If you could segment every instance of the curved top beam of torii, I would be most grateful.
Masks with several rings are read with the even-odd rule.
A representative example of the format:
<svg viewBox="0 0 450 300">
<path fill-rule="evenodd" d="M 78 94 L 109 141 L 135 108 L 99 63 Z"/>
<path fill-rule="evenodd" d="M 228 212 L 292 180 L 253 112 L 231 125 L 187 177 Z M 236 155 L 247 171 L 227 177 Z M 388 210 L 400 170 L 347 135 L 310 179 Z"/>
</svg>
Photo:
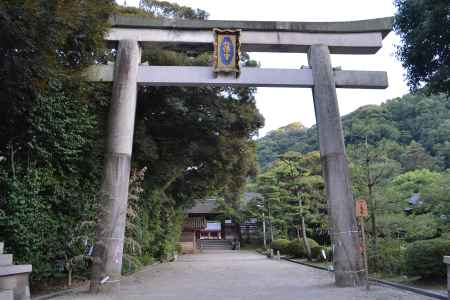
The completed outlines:
<svg viewBox="0 0 450 300">
<path fill-rule="evenodd" d="M 110 19 L 112 27 L 127 28 L 142 28 L 161 29 L 210 30 L 216 28 L 220 28 L 239 29 L 253 31 L 273 31 L 296 32 L 321 33 L 351 33 L 374 32 L 382 32 L 385 36 L 391 31 L 394 19 L 393 17 L 388 17 L 364 20 L 332 22 L 299 22 L 265 21 L 236 21 L 214 20 L 200 20 L 168 19 L 162 18 L 156 19 L 143 16 L 113 15 Z"/>
<path fill-rule="evenodd" d="M 147 17 L 115 15 L 110 20 L 112 27 L 104 39 L 114 43 L 121 40 L 134 40 L 144 47 L 157 47 L 212 51 L 214 43 L 213 28 L 241 29 L 240 41 L 242 50 L 250 52 L 280 52 L 307 53 L 312 45 L 326 45 L 331 54 L 375 54 L 382 46 L 382 40 L 391 30 L 393 23 L 392 17 L 358 21 L 342 22 L 283 22 L 261 21 L 215 21 L 156 19 Z M 312 69 L 277 69 L 243 68 L 239 79 L 225 76 L 215 76 L 210 67 L 194 67 L 182 66 L 174 67 L 141 65 L 138 69 L 137 83 L 143 85 L 168 86 L 199 86 L 204 85 L 227 86 L 291 87 L 313 87 Z M 388 86 L 387 73 L 380 71 L 357 71 L 335 70 L 336 88 L 360 88 L 383 89 Z M 96 65 L 89 69 L 87 78 L 91 81 L 113 81 L 114 65 Z"/>
<path fill-rule="evenodd" d="M 391 31 L 393 24 L 393 17 L 380 18 L 376 19 L 344 22 L 287 22 L 265 21 L 226 21 L 210 20 L 206 21 L 192 20 L 156 19 L 147 17 L 115 15 L 110 20 L 112 28 L 105 38 L 110 41 L 116 41 L 124 39 L 133 39 L 139 41 L 144 47 L 159 44 L 166 47 L 191 48 L 202 50 L 212 50 L 213 40 L 212 29 L 217 28 L 238 29 L 242 30 L 241 41 L 243 51 L 254 52 L 285 52 L 306 53 L 312 44 L 324 44 L 328 46 L 331 54 L 374 54 L 381 48 L 383 38 Z"/>
</svg>

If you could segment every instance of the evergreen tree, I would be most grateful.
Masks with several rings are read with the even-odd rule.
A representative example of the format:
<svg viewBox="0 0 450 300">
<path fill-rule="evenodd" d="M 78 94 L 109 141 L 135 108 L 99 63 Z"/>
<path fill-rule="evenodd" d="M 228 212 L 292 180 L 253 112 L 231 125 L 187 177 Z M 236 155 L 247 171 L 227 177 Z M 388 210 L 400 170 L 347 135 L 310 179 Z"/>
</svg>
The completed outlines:
<svg viewBox="0 0 450 300">
<path fill-rule="evenodd" d="M 450 22 L 449 11 L 450 9 L 448 0 L 435 0 L 431 1 L 423 0 L 395 0 L 394 3 L 398 10 L 395 16 L 395 20 L 394 29 L 400 36 L 402 43 L 398 49 L 397 55 L 401 61 L 403 66 L 407 71 L 407 79 L 411 90 L 415 91 L 425 83 L 428 91 L 432 93 L 445 93 L 450 97 Z"/>
</svg>

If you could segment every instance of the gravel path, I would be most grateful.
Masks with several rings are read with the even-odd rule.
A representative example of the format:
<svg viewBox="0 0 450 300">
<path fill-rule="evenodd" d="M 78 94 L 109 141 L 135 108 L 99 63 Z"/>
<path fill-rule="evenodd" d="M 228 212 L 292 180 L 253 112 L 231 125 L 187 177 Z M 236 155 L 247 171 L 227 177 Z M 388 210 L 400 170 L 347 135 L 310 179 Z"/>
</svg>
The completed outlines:
<svg viewBox="0 0 450 300">
<path fill-rule="evenodd" d="M 403 299 L 407 300 L 426 299 L 433 299 L 416 294 L 387 287 L 373 286 L 369 292 L 362 288 L 338 288 L 333 285 L 333 274 L 285 261 L 270 260 L 261 255 L 250 252 L 216 251 L 194 255 L 186 255 L 179 258 L 177 262 L 151 266 L 132 276 L 123 279 L 120 293 L 111 298 L 89 296 L 81 294 L 55 298 L 60 300 L 79 299 L 91 299 L 95 300 L 112 299 L 127 299 L 146 300 L 150 299 L 179 300 L 234 300 L 240 299 L 275 300 L 330 299 L 334 300 L 373 299 Z"/>
</svg>

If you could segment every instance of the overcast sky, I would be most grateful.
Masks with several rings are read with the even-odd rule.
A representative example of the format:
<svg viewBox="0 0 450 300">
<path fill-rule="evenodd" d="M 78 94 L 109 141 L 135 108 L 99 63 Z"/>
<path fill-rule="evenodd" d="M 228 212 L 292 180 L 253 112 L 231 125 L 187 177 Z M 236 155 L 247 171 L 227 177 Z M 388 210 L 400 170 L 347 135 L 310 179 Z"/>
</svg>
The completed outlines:
<svg viewBox="0 0 450 300">
<path fill-rule="evenodd" d="M 175 3 L 205 10 L 210 14 L 210 20 L 288 21 L 343 21 L 367 19 L 390 16 L 394 15 L 395 9 L 391 0 L 259 0 L 226 0 L 222 1 L 204 0 L 170 0 Z M 394 33 L 390 33 L 384 40 L 382 49 L 376 55 L 332 55 L 333 66 L 339 66 L 347 70 L 374 70 L 387 71 L 389 80 L 389 88 L 385 90 L 360 90 L 338 89 L 338 97 L 341 115 L 348 114 L 363 105 L 372 104 L 379 104 L 387 100 L 404 95 L 408 92 L 404 77 L 404 71 L 394 54 L 396 45 L 400 40 Z M 307 89 L 271 88 L 259 88 L 256 94 L 257 106 L 266 119 L 265 126 L 259 133 L 261 137 L 269 131 L 299 121 L 308 127 L 315 124 L 315 118 L 311 90 Z M 307 64 L 306 54 L 250 53 L 252 58 L 260 62 L 262 67 L 281 68 L 298 68 Z M 126 0 L 127 5 L 137 6 L 140 0 Z M 123 4 L 125 0 L 117 0 L 119 4 Z"/>
</svg>

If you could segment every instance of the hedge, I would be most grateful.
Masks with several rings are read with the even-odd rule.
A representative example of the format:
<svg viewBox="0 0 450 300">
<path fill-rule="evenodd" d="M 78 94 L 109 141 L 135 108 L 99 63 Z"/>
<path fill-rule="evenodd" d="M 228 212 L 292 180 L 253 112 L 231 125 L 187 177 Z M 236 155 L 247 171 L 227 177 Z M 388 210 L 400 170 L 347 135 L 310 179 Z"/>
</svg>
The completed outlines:
<svg viewBox="0 0 450 300">
<path fill-rule="evenodd" d="M 274 240 L 271 245 L 271 247 L 274 251 L 275 254 L 277 252 L 275 251 L 280 251 L 281 254 L 287 254 L 288 251 L 287 251 L 290 241 L 286 239 L 277 239 L 279 240 Z"/>
<path fill-rule="evenodd" d="M 289 244 L 287 248 L 287 254 L 288 254 L 294 257 L 301 258 L 307 257 L 306 249 L 305 249 L 303 240 L 294 240 L 289 243 Z M 312 239 L 308 238 L 309 245 L 313 256 L 313 258 L 314 258 L 318 257 L 313 255 L 314 254 L 321 253 L 319 252 L 321 251 L 316 249 L 321 248 L 319 244 L 315 241 Z"/>
<path fill-rule="evenodd" d="M 406 250 L 403 242 L 399 240 L 379 239 L 378 246 L 375 250 L 373 243 L 370 243 L 368 249 L 368 263 L 370 272 L 380 272 L 384 274 L 391 275 L 405 274 L 406 270 L 406 266 L 405 255 Z"/>
<path fill-rule="evenodd" d="M 447 256 L 450 255 L 450 240 L 441 238 L 433 239 L 414 242 L 408 245 L 405 255 L 406 261 L 406 266 L 408 275 L 421 276 L 424 278 L 432 278 L 439 277 L 444 278 L 446 275 L 446 266 L 443 262 L 443 256 Z"/>
</svg>

